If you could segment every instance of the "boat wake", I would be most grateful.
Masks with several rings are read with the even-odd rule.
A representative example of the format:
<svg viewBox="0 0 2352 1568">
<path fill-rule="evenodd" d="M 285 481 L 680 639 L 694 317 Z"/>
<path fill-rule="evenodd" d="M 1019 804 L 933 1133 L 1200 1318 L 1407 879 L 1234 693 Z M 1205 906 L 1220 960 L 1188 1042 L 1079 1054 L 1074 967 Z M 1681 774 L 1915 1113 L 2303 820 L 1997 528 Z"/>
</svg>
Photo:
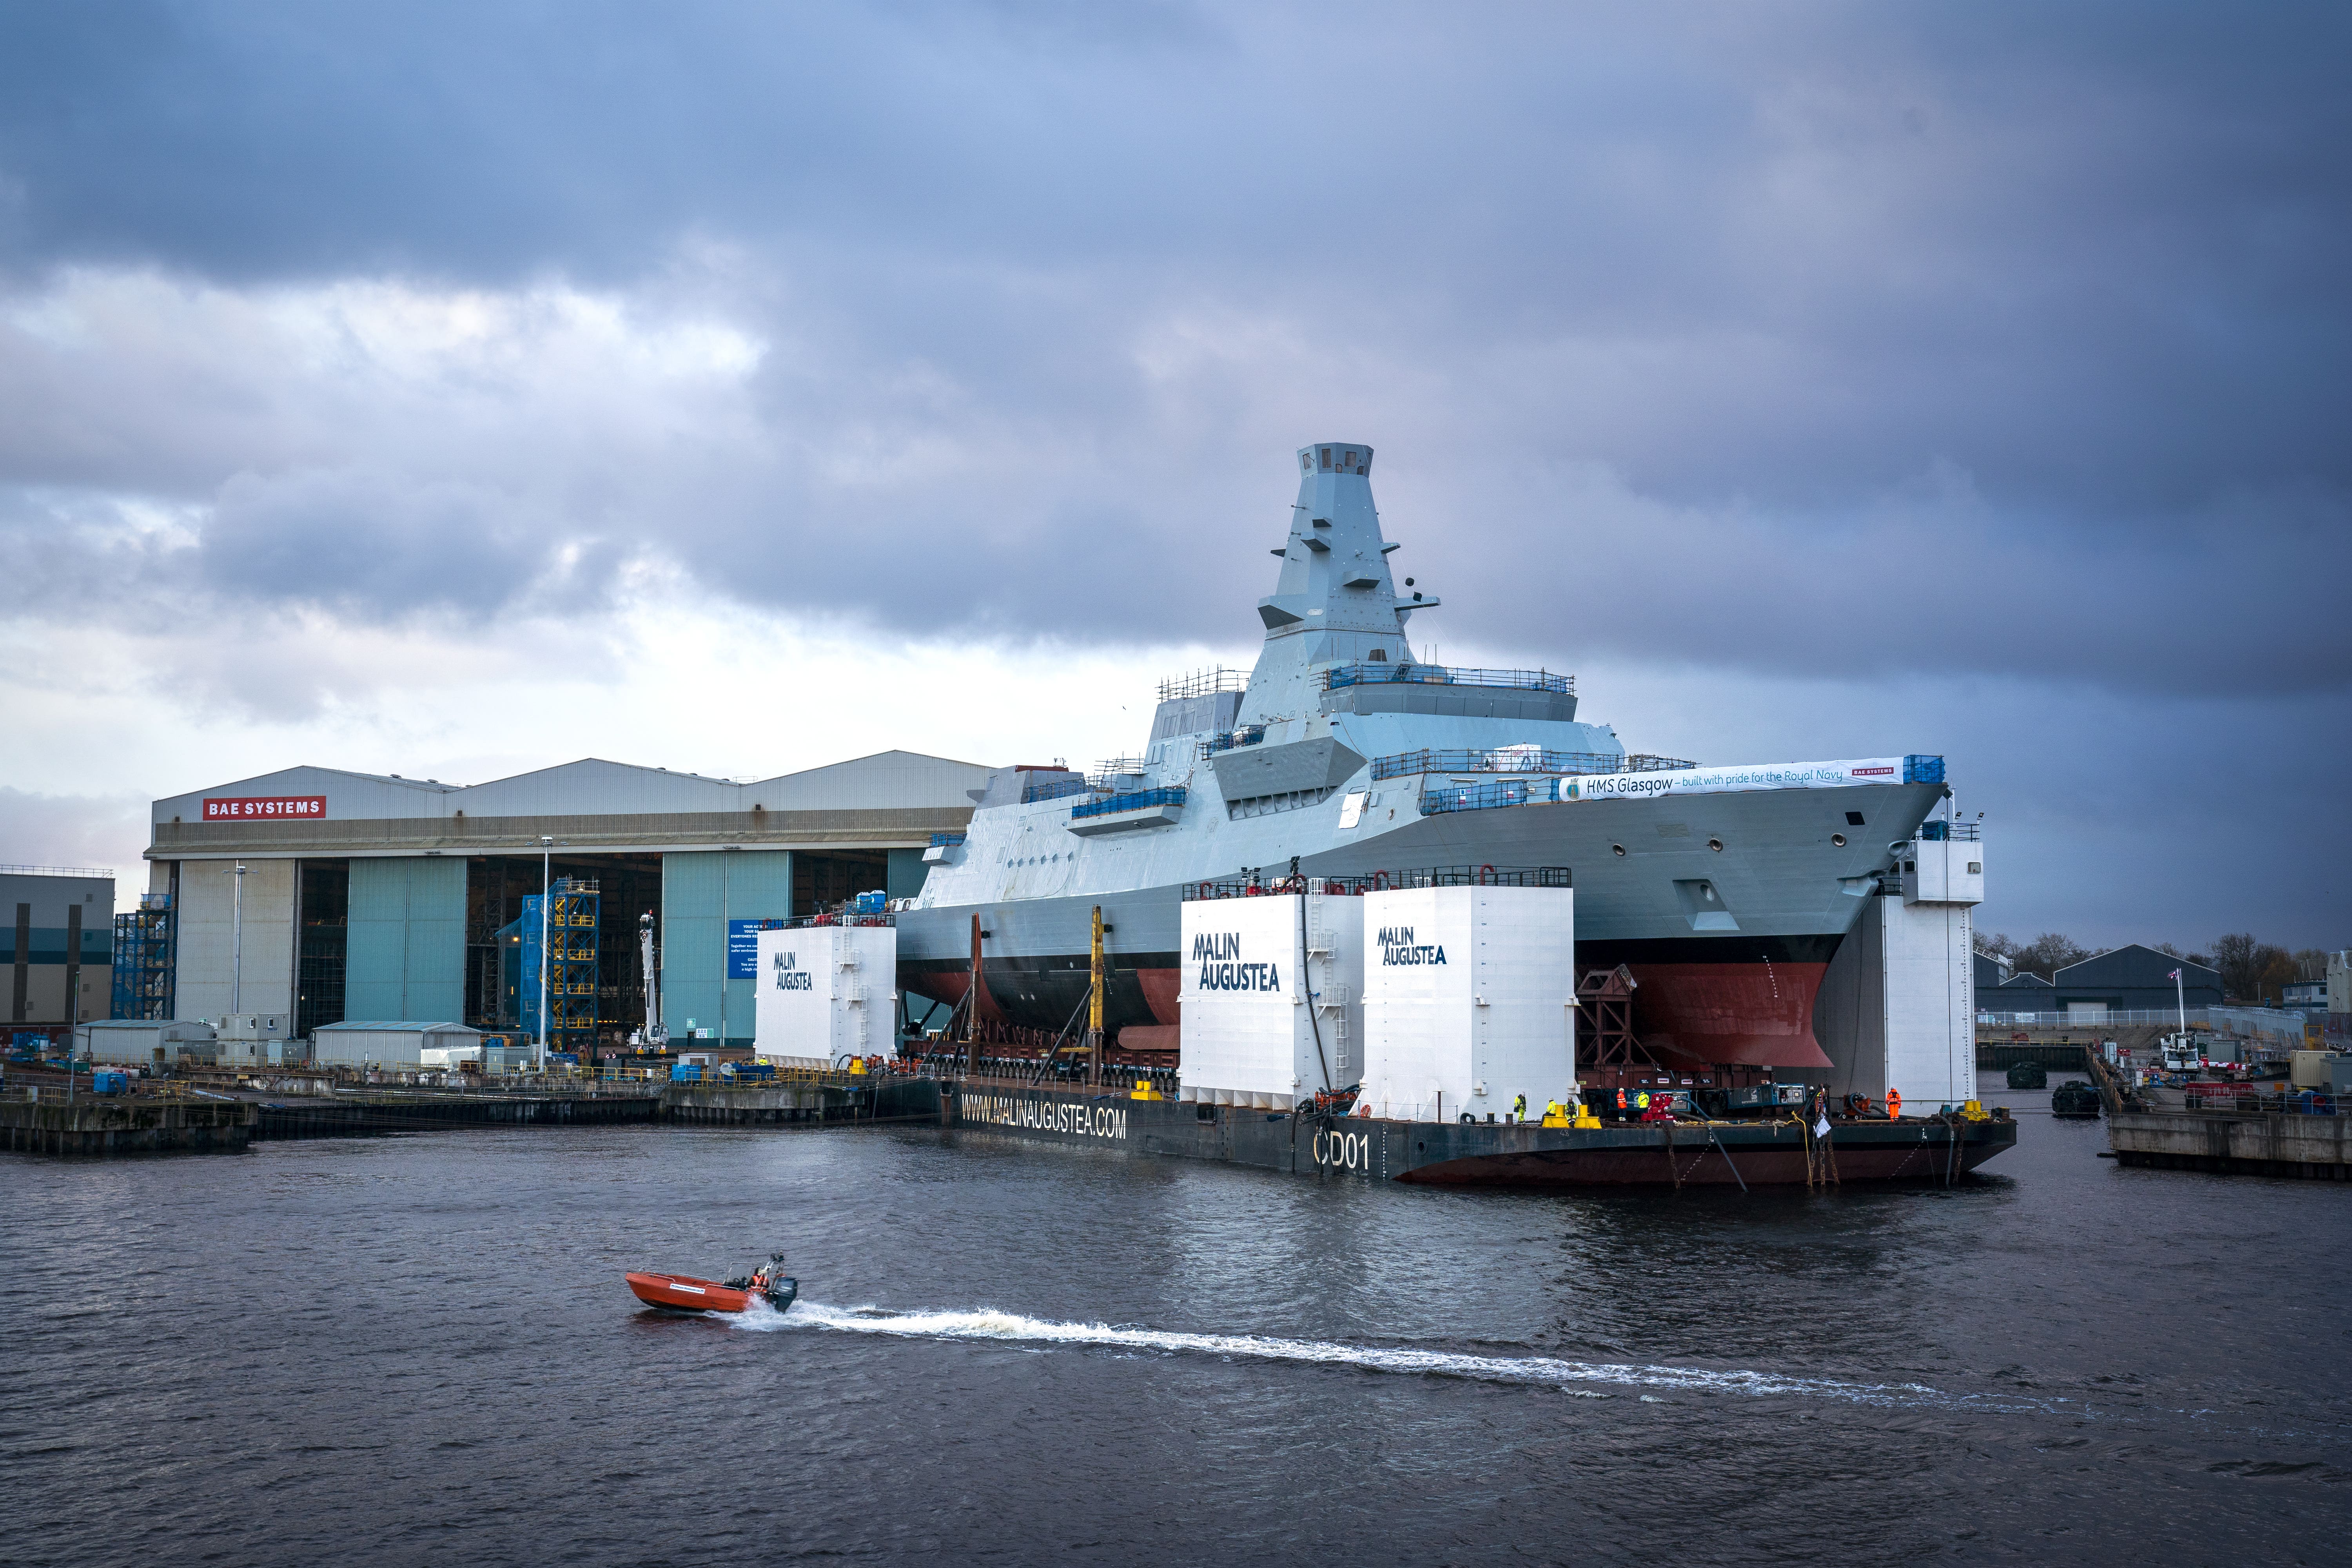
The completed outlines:
<svg viewBox="0 0 2352 1568">
<path fill-rule="evenodd" d="M 1607 1397 L 1604 1387 L 1768 1396 L 1801 1396 L 1888 1405 L 1943 1401 L 1943 1392 L 1916 1384 L 1872 1384 L 1746 1371 L 1585 1362 L 1549 1357 L 1506 1357 L 1243 1334 L 1198 1333 L 1040 1320 L 997 1310 L 887 1312 L 803 1301 L 784 1314 L 756 1302 L 752 1310 L 727 1318 L 737 1328 L 758 1331 L 801 1330 L 888 1335 L 893 1337 L 1066 1345 L 1358 1368 L 1369 1372 L 1540 1386 L 1584 1397 Z"/>
</svg>

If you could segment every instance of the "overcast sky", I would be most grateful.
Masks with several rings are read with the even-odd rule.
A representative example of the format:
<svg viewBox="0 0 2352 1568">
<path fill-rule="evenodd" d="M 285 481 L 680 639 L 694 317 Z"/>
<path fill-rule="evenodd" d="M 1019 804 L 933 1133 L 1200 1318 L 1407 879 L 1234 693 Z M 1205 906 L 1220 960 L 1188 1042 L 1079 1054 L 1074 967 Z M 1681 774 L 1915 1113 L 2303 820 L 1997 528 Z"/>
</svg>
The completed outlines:
<svg viewBox="0 0 2352 1568">
<path fill-rule="evenodd" d="M 896 745 L 994 763 L 1134 750 L 1160 674 L 1252 654 L 1304 442 L 1365 440 L 1398 566 L 1447 601 L 1412 629 L 1448 661 L 1576 669 L 1585 710 L 1635 747 L 1718 763 L 1939 751 L 1989 835 L 1986 929 L 2200 944 L 2238 928 L 2295 946 L 2352 944 L 2343 781 L 2352 775 L 2351 13 L 2339 6 L 1760 5 L 1451 6 L 412 4 L 398 6 L 0 5 L 0 860 L 136 867 L 146 800 L 299 763 L 472 781 L 585 755 L 755 775 Z"/>
</svg>

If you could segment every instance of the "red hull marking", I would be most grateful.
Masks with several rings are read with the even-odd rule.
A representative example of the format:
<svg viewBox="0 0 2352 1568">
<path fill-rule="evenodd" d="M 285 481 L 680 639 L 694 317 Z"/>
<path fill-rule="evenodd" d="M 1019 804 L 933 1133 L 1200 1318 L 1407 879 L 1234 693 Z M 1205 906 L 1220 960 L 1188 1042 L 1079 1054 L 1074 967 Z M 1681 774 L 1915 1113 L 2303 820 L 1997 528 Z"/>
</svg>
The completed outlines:
<svg viewBox="0 0 2352 1568">
<path fill-rule="evenodd" d="M 1639 985 L 1634 1003 L 1637 1032 L 1646 1045 L 1654 1037 L 1660 1046 L 1704 1062 L 1784 1068 L 1824 1068 L 1832 1066 L 1811 1029 L 1813 1003 L 1827 966 L 1818 963 L 1639 963 L 1628 965 Z"/>
<path fill-rule="evenodd" d="M 901 975 L 901 988 L 952 1007 L 961 1003 L 970 985 L 970 973 L 968 968 L 952 971 L 931 971 Z M 1003 1022 L 1003 1016 L 990 993 L 983 972 L 982 981 L 979 1014 L 983 1022 Z"/>
<path fill-rule="evenodd" d="M 1122 1051 L 1158 1052 L 1174 1055 L 1181 1051 L 1181 1031 L 1177 1025 L 1129 1025 L 1120 1029 L 1117 1036 L 1117 1048 Z"/>
<path fill-rule="evenodd" d="M 1156 1023 L 1166 1026 L 1175 1026 L 1181 1022 L 1180 1002 L 1182 973 L 1176 969 L 1137 969 L 1134 973 Z"/>
</svg>

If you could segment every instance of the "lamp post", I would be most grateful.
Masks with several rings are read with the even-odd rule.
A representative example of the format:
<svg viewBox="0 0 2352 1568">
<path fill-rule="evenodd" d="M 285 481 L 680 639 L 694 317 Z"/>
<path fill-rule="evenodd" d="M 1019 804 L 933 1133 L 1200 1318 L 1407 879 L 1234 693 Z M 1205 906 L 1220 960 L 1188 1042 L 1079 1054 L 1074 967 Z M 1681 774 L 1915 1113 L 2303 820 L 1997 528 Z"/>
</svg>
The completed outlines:
<svg viewBox="0 0 2352 1568">
<path fill-rule="evenodd" d="M 539 952 L 539 994 L 537 1057 L 540 1068 L 543 1073 L 547 1064 L 549 1028 L 550 907 L 552 836 L 542 836 L 540 840 L 542 847 L 542 881 L 541 940 Z"/>
<path fill-rule="evenodd" d="M 722 850 L 722 889 L 721 962 L 718 1040 L 718 1045 L 722 1051 L 727 1044 L 727 995 L 731 973 L 730 861 L 727 855 L 735 847 L 730 846 Z"/>
<path fill-rule="evenodd" d="M 243 862 L 236 862 L 234 868 L 232 984 L 230 1015 L 241 1013 L 241 942 L 242 922 L 242 883 L 247 868 Z"/>
</svg>

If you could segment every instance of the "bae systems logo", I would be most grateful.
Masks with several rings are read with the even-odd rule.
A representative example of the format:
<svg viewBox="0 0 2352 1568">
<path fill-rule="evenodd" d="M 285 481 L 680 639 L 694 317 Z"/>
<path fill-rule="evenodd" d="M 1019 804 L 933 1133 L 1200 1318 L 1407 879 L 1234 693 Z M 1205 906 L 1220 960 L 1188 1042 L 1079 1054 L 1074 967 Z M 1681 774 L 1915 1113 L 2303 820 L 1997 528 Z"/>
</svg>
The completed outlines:
<svg viewBox="0 0 2352 1568">
<path fill-rule="evenodd" d="M 260 818 L 323 818 L 328 803 L 323 795 L 279 797 L 205 797 L 202 803 L 202 817 L 207 821 Z"/>
<path fill-rule="evenodd" d="M 780 951 L 773 955 L 774 988 L 784 991 L 809 991 L 813 989 L 811 973 L 797 967 L 795 953 Z"/>
<path fill-rule="evenodd" d="M 1278 968 L 1275 963 L 1243 962 L 1241 943 L 1238 932 L 1196 933 L 1190 957 L 1200 965 L 1197 985 L 1199 991 L 1272 992 L 1280 989 Z"/>
<path fill-rule="evenodd" d="M 1858 766 L 1850 770 L 1851 776 L 1873 776 L 1892 775 L 1896 770 L 1891 766 Z"/>
<path fill-rule="evenodd" d="M 1385 966 L 1412 965 L 1443 965 L 1448 963 L 1442 944 L 1416 944 L 1414 929 L 1410 927 L 1381 928 L 1377 939 L 1381 951 L 1381 963 Z"/>
</svg>

